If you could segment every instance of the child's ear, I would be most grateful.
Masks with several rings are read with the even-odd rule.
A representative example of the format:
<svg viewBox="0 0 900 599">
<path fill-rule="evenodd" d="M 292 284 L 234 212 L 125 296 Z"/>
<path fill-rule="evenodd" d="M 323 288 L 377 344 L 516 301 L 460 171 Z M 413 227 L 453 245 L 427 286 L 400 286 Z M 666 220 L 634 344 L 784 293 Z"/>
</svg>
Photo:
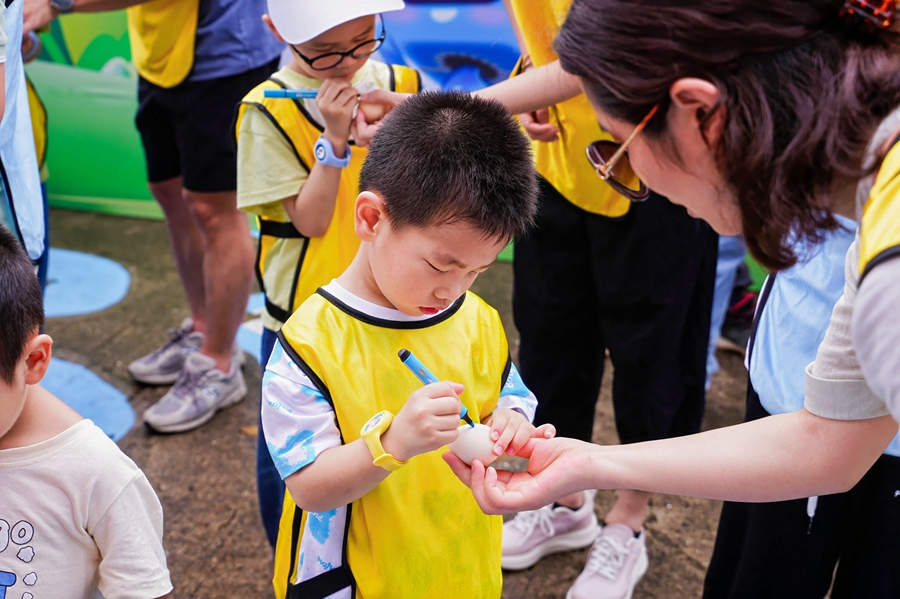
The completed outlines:
<svg viewBox="0 0 900 599">
<path fill-rule="evenodd" d="M 48 335 L 44 334 L 39 334 L 30 340 L 26 346 L 26 370 L 25 383 L 29 385 L 38 384 L 43 378 L 49 366 L 51 357 L 52 338 Z"/>
<path fill-rule="evenodd" d="M 355 209 L 355 230 L 357 235 L 362 241 L 369 242 L 373 241 L 377 233 L 378 224 L 383 221 L 386 221 L 386 216 L 383 199 L 376 193 L 368 191 L 361 192 L 357 199 Z"/>
<path fill-rule="evenodd" d="M 264 23 L 265 23 L 276 39 L 278 41 L 281 43 L 287 43 L 282 37 L 277 30 L 268 14 L 264 14 L 261 18 Z"/>
</svg>

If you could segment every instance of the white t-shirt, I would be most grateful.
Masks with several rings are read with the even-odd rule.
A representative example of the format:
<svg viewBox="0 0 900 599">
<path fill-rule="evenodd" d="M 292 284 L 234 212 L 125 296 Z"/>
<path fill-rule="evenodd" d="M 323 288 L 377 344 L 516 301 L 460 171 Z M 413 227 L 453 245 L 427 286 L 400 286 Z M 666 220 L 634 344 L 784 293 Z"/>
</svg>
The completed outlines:
<svg viewBox="0 0 900 599">
<path fill-rule="evenodd" d="M 160 502 L 143 473 L 91 420 L 82 420 L 57 436 L 34 445 L 0 451 L 0 591 L 6 591 L 7 598 L 62 599 L 90 599 L 99 590 L 106 599 L 151 599 L 163 596 L 172 589 L 162 544 L 163 517 Z"/>
</svg>

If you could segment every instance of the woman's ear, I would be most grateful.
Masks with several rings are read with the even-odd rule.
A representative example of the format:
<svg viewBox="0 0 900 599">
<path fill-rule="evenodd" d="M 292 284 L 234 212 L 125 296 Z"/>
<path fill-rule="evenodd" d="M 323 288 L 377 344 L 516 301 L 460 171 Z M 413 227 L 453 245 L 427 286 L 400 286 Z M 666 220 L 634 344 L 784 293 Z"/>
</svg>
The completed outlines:
<svg viewBox="0 0 900 599">
<path fill-rule="evenodd" d="M 691 128 L 697 131 L 707 145 L 714 145 L 718 139 L 724 126 L 725 112 L 724 107 L 718 106 L 719 96 L 719 89 L 712 82 L 699 78 L 682 78 L 673 83 L 670 89 L 671 106 L 670 111 L 670 126 L 675 129 L 687 134 Z M 704 119 L 711 114 L 708 122 L 703 123 Z"/>
<path fill-rule="evenodd" d="M 25 383 L 28 385 L 38 384 L 43 378 L 50 364 L 51 356 L 52 339 L 49 335 L 43 334 L 38 334 L 27 343 L 25 348 L 26 356 L 26 368 Z"/>
<path fill-rule="evenodd" d="M 355 211 L 355 230 L 358 237 L 365 242 L 370 242 L 374 240 L 379 228 L 379 223 L 386 220 L 386 214 L 384 208 L 384 202 L 380 195 L 374 192 L 366 191 L 360 193 L 356 200 Z"/>
</svg>

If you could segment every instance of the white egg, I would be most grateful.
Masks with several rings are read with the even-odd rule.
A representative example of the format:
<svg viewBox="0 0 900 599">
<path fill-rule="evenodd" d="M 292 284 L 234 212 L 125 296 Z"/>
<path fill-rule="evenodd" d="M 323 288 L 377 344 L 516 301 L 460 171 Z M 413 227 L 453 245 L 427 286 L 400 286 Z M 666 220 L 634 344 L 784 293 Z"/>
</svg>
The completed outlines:
<svg viewBox="0 0 900 599">
<path fill-rule="evenodd" d="M 469 465 L 477 458 L 486 465 L 494 461 L 496 457 L 493 452 L 494 443 L 490 438 L 490 427 L 482 424 L 477 424 L 473 427 L 466 424 L 459 427 L 459 438 L 447 447 L 464 462 Z"/>
</svg>

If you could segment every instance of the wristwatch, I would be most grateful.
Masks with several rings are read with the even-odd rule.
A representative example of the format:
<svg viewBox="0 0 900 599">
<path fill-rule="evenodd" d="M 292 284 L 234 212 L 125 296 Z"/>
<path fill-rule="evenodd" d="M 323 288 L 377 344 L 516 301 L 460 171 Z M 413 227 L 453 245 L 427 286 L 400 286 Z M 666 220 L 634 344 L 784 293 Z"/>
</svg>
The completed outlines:
<svg viewBox="0 0 900 599">
<path fill-rule="evenodd" d="M 408 463 L 407 461 L 400 461 L 395 459 L 392 455 L 385 452 L 381 442 L 381 437 L 390 426 L 394 417 L 389 411 L 381 411 L 374 415 L 369 420 L 362 428 L 360 432 L 361 436 L 369 449 L 374 459 L 372 464 L 390 471 L 395 471 Z"/>
<path fill-rule="evenodd" d="M 351 153 L 348 145 L 345 158 L 338 158 L 331 143 L 324 136 L 320 136 L 317 141 L 314 147 L 314 154 L 317 162 L 323 165 L 336 167 L 345 168 L 350 164 Z"/>
<path fill-rule="evenodd" d="M 74 10 L 75 0 L 48 0 L 51 7 L 61 14 L 65 14 L 72 13 Z"/>
</svg>

